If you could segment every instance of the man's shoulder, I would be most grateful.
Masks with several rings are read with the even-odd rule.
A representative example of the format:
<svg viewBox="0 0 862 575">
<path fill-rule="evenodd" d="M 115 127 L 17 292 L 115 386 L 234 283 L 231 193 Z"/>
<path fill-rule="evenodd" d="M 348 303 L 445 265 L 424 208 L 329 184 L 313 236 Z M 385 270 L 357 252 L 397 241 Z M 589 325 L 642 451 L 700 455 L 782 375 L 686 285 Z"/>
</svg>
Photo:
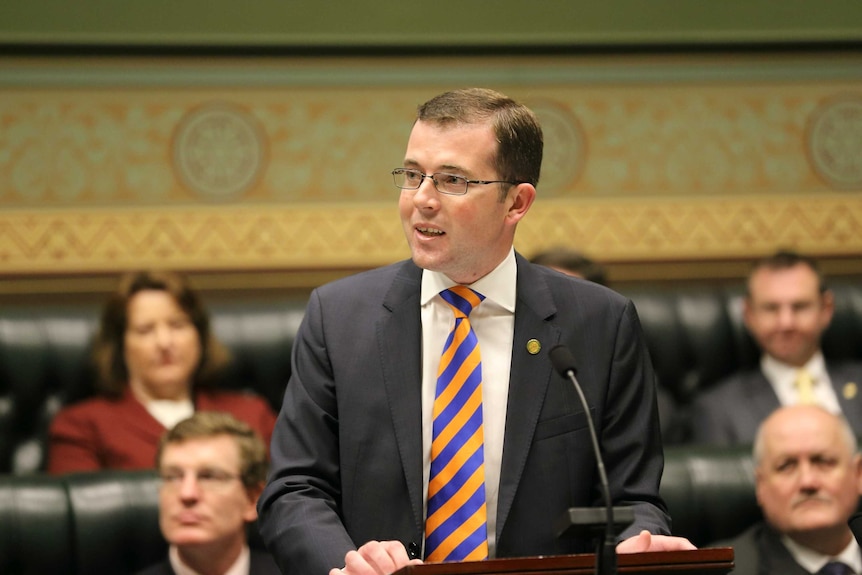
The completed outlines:
<svg viewBox="0 0 862 575">
<path fill-rule="evenodd" d="M 421 278 L 421 269 L 408 259 L 395 263 L 349 275 L 324 284 L 314 290 L 319 294 L 327 295 L 336 294 L 355 293 L 364 288 L 388 285 L 397 280 L 415 282 L 417 287 Z"/>
<path fill-rule="evenodd" d="M 853 360 L 826 360 L 826 366 L 831 378 L 850 379 L 862 379 L 862 362 Z"/>
<path fill-rule="evenodd" d="M 758 540 L 760 540 L 767 529 L 766 525 L 763 521 L 759 521 L 749 527 L 744 531 L 731 538 L 719 540 L 710 544 L 709 547 L 734 547 L 734 549 L 741 548 L 753 548 Z"/>
<path fill-rule="evenodd" d="M 251 549 L 250 562 L 250 575 L 281 575 L 281 572 L 278 568 L 272 556 L 268 553 L 264 551 L 255 549 Z"/>
<path fill-rule="evenodd" d="M 725 398 L 731 398 L 735 401 L 739 401 L 740 393 L 745 391 L 750 392 L 755 385 L 768 385 L 768 382 L 759 368 L 736 371 L 717 381 L 699 394 L 698 399 L 709 402 L 713 402 Z"/>
<path fill-rule="evenodd" d="M 543 265 L 534 264 L 522 258 L 518 258 L 518 284 L 519 292 L 529 292 L 530 296 L 519 293 L 519 298 L 529 297 L 541 299 L 547 296 L 559 307 L 563 309 L 571 308 L 571 301 L 577 301 L 581 302 L 601 315 L 608 313 L 620 313 L 630 301 L 628 297 L 606 286 L 581 278 L 568 275 Z"/>
<path fill-rule="evenodd" d="M 734 553 L 735 573 L 742 575 L 756 575 L 759 571 L 762 554 L 771 552 L 771 547 L 777 539 L 772 531 L 763 521 L 759 521 L 740 534 L 733 538 L 712 543 L 708 547 L 733 547 Z"/>
<path fill-rule="evenodd" d="M 174 571 L 170 565 L 169 561 L 166 560 L 162 562 L 148 567 L 142 570 L 138 571 L 135 575 L 175 575 Z"/>
</svg>

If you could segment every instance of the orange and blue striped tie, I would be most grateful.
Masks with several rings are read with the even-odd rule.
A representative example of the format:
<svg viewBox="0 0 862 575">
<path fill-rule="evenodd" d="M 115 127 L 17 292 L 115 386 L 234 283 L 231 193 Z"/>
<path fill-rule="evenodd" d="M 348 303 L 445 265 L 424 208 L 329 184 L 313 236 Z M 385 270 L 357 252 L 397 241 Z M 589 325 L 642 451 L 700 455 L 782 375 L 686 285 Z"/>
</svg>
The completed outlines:
<svg viewBox="0 0 862 575">
<path fill-rule="evenodd" d="M 425 532 L 425 560 L 429 562 L 479 560 L 488 559 L 487 526 L 484 471 L 484 447 L 482 401 L 482 373 L 478 340 L 470 324 L 469 314 L 485 298 L 480 294 L 460 284 L 440 293 L 455 314 L 454 326 L 446 341 L 439 368 L 433 412 L 433 429 L 431 455 L 431 464 Z"/>
</svg>

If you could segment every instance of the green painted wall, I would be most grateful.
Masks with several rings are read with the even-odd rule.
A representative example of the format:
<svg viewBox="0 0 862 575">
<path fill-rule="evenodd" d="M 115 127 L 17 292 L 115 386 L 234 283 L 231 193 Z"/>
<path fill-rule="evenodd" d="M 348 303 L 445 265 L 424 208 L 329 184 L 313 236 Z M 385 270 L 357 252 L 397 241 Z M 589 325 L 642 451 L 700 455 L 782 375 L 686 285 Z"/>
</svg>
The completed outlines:
<svg viewBox="0 0 862 575">
<path fill-rule="evenodd" d="M 862 43 L 862 0 L 620 0 L 616 1 L 556 0 L 409 0 L 365 2 L 353 0 L 83 0 L 1 0 L 0 5 L 0 45 L 81 45 L 298 47 L 459 47 L 512 46 L 554 47 L 647 45 L 839 42 Z"/>
</svg>

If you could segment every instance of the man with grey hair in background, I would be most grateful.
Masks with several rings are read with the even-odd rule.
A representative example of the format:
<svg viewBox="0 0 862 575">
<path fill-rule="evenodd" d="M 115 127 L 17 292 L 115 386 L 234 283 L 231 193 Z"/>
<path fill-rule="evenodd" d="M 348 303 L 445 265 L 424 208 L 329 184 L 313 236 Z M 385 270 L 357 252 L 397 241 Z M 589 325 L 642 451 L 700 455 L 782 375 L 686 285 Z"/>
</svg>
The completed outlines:
<svg viewBox="0 0 862 575">
<path fill-rule="evenodd" d="M 735 551 L 735 574 L 780 575 L 859 575 L 862 571 L 862 553 L 847 523 L 857 508 L 862 484 L 862 457 L 857 451 L 857 441 L 845 418 L 813 404 L 778 408 L 760 425 L 754 445 L 756 496 L 765 518 L 735 539 L 714 544 L 718 546 L 732 546 Z"/>
</svg>

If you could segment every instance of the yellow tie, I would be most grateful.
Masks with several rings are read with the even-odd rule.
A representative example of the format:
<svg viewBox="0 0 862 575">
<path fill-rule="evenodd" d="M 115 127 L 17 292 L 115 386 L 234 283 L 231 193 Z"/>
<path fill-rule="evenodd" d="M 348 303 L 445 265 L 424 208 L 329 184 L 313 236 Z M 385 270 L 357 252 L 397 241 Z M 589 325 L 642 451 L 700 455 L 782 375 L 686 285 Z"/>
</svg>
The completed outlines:
<svg viewBox="0 0 862 575">
<path fill-rule="evenodd" d="M 814 393 L 814 380 L 811 375 L 806 369 L 803 368 L 797 371 L 795 383 L 798 393 L 798 403 L 805 405 L 816 404 Z"/>
</svg>

